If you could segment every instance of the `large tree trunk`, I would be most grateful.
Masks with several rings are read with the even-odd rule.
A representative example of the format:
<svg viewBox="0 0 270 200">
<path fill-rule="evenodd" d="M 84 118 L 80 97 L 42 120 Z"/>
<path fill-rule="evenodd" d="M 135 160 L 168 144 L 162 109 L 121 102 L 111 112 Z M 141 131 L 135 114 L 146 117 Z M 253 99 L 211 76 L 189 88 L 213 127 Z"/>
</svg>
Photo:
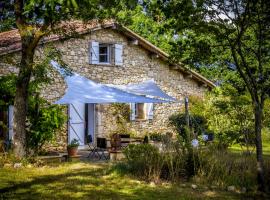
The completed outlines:
<svg viewBox="0 0 270 200">
<path fill-rule="evenodd" d="M 14 143 L 13 141 L 14 148 L 14 152 L 16 156 L 21 157 L 25 156 L 26 148 L 26 118 L 27 114 L 28 94 L 28 88 L 31 76 L 33 61 L 34 51 L 28 49 L 29 43 L 27 44 L 23 44 L 22 51 L 22 55 L 20 65 L 20 69 L 16 86 L 16 93 L 14 103 Z"/>
<path fill-rule="evenodd" d="M 258 189 L 259 191 L 264 192 L 265 190 L 264 169 L 263 164 L 263 157 L 262 140 L 261 136 L 262 128 L 263 108 L 263 103 L 261 104 L 257 102 L 255 103 L 254 104 L 255 122 L 255 126 L 256 144 L 256 149 L 257 167 L 257 173 Z"/>
</svg>

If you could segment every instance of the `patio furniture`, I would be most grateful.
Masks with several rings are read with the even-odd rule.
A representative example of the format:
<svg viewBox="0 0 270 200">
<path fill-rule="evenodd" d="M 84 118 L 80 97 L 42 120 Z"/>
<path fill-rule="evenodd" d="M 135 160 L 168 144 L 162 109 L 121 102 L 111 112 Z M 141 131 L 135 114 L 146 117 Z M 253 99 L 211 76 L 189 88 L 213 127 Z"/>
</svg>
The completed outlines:
<svg viewBox="0 0 270 200">
<path fill-rule="evenodd" d="M 111 136 L 111 141 L 110 139 L 111 145 L 111 150 L 116 151 L 116 150 L 120 150 L 121 148 L 121 138 L 119 134 L 115 133 Z"/>
<path fill-rule="evenodd" d="M 100 160 L 104 158 L 106 160 L 110 159 L 109 158 L 109 156 L 106 156 L 105 152 L 107 151 L 107 142 L 106 138 L 103 138 L 97 137 L 97 142 L 96 146 L 92 146 L 88 145 L 90 148 L 90 152 L 88 156 L 90 158 L 91 156 L 98 157 Z"/>
<path fill-rule="evenodd" d="M 130 135 L 128 134 L 120 134 L 119 137 L 120 135 L 121 143 L 121 148 L 124 148 L 128 146 L 131 140 Z"/>
<path fill-rule="evenodd" d="M 87 144 L 89 148 L 90 153 L 89 154 L 88 156 L 89 158 L 91 154 L 94 153 L 94 149 L 95 149 L 94 143 L 92 137 L 92 135 L 87 135 L 86 141 L 87 139 Z"/>
</svg>

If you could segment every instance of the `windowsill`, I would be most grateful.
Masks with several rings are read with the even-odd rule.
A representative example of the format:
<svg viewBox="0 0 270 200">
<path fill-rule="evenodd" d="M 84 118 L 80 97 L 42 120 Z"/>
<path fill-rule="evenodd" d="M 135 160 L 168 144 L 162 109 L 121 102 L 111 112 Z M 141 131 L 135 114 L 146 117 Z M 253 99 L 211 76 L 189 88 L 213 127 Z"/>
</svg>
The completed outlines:
<svg viewBox="0 0 270 200">
<path fill-rule="evenodd" d="M 134 121 L 141 122 L 145 122 L 149 120 L 147 119 L 135 119 Z"/>
<path fill-rule="evenodd" d="M 100 62 L 100 63 L 97 64 L 100 65 L 112 65 L 114 64 L 107 62 L 103 62 L 105 63 Z"/>
<path fill-rule="evenodd" d="M 125 67 L 122 65 L 116 65 L 112 63 L 99 63 L 95 64 L 89 63 L 89 65 L 100 65 L 103 66 L 101 65 L 106 66 L 121 67 Z"/>
<path fill-rule="evenodd" d="M 110 63 L 99 63 L 95 64 L 89 63 L 89 65 L 96 65 L 107 66 L 112 67 L 117 66 L 117 65 Z"/>
</svg>

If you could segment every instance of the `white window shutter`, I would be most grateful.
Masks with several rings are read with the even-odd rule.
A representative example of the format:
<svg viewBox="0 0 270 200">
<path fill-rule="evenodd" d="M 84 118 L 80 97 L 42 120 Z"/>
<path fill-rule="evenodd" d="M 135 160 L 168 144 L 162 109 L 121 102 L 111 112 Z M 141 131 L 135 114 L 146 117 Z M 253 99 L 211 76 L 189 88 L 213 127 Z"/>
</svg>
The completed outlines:
<svg viewBox="0 0 270 200">
<path fill-rule="evenodd" d="M 131 121 L 135 120 L 136 116 L 136 108 L 135 103 L 130 103 L 130 119 Z"/>
<path fill-rule="evenodd" d="M 153 112 L 154 114 L 153 110 L 154 112 L 153 107 L 154 104 L 152 103 L 148 103 L 146 104 L 147 112 L 147 119 L 148 119 L 152 120 L 153 118 Z"/>
<path fill-rule="evenodd" d="M 121 44 L 116 44 L 114 45 L 115 47 L 115 55 L 114 53 L 115 57 L 115 65 L 117 65 L 122 66 L 123 64 L 123 45 Z"/>
<path fill-rule="evenodd" d="M 91 41 L 90 44 L 90 54 L 89 59 L 90 57 L 89 62 L 91 64 L 98 64 L 99 62 L 99 42 L 95 41 Z"/>
<path fill-rule="evenodd" d="M 14 121 L 13 123 L 14 119 L 13 121 L 14 117 L 14 106 L 10 105 L 8 108 L 8 127 L 9 139 L 12 140 L 13 140 L 14 133 L 13 132 L 13 125 Z"/>
</svg>

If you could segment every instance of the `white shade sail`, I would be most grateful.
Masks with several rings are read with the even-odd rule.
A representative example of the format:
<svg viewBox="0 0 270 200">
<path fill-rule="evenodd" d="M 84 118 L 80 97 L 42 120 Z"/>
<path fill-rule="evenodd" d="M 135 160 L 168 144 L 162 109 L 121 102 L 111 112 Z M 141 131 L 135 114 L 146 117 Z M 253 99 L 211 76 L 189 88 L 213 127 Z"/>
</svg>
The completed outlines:
<svg viewBox="0 0 270 200">
<path fill-rule="evenodd" d="M 160 103 L 167 102 L 166 100 L 162 100 L 153 98 L 150 98 L 130 93 L 122 91 L 122 90 L 97 83 L 77 74 L 72 75 L 74 76 L 68 76 L 64 79 L 67 82 L 68 88 L 64 96 L 59 100 L 54 103 L 59 104 L 67 104 L 79 102 L 84 103 L 117 103 L 115 102 L 122 103 Z"/>
<path fill-rule="evenodd" d="M 119 85 L 108 84 L 108 86 L 114 87 L 122 90 L 128 92 L 139 95 L 143 95 L 148 96 L 160 98 L 170 101 L 174 102 L 177 101 L 176 99 L 170 96 L 161 90 L 159 86 L 157 85 L 153 79 L 146 81 L 137 84 Z"/>
<path fill-rule="evenodd" d="M 83 103 L 160 103 L 171 102 L 173 98 L 163 92 L 158 86 L 154 87 L 156 83 L 152 82 L 147 84 L 143 83 L 135 88 L 135 85 L 130 85 L 126 88 L 133 88 L 131 89 L 124 89 L 115 85 L 114 87 L 94 82 L 94 81 L 90 80 L 85 77 L 78 75 L 80 74 L 73 73 L 69 76 L 66 76 L 62 69 L 60 67 L 57 62 L 53 61 L 51 63 L 55 69 L 57 69 L 61 75 L 65 76 L 65 79 L 68 87 L 65 94 L 62 98 L 55 102 L 55 104 L 70 104 L 78 102 Z M 147 88 L 148 93 L 144 93 L 136 92 L 136 95 L 134 90 L 138 91 L 142 91 L 144 86 L 145 89 Z M 164 99 L 160 99 L 152 97 L 145 97 L 149 95 L 159 97 Z M 149 88 L 154 84 L 152 90 Z M 160 94 L 158 95 L 152 95 L 154 94 Z"/>
</svg>

